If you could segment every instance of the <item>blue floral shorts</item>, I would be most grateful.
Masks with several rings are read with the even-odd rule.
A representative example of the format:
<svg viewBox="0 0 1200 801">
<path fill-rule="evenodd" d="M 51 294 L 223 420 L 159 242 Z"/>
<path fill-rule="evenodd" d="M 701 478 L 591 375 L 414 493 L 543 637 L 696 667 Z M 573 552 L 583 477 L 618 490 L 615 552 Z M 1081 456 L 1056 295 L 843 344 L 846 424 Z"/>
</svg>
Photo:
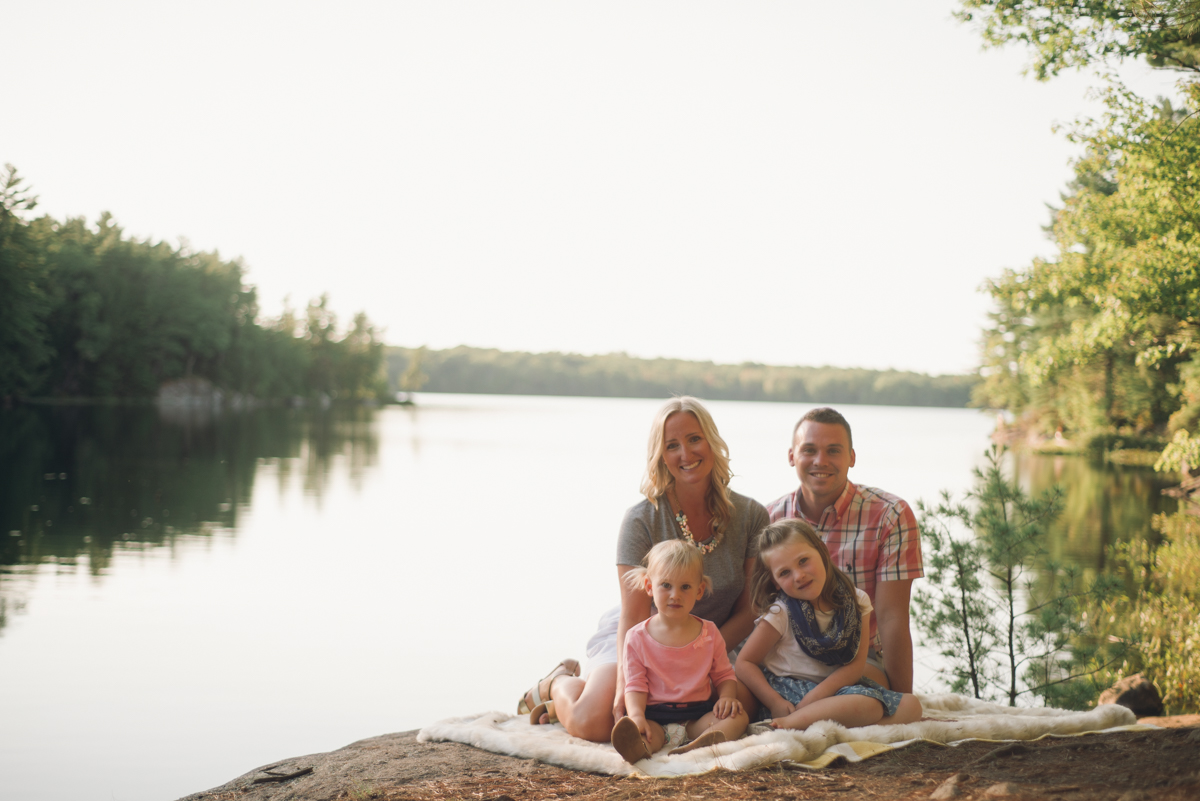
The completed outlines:
<svg viewBox="0 0 1200 801">
<path fill-rule="evenodd" d="M 898 710 L 903 694 L 885 688 L 869 678 L 862 677 L 858 683 L 840 688 L 834 695 L 862 695 L 874 698 L 883 705 L 885 717 L 895 715 Z M 797 704 L 818 684 L 804 679 L 777 676 L 764 668 L 762 672 L 769 685 L 784 698 L 793 704 Z M 761 704 L 757 720 L 764 720 L 771 717 L 771 713 L 767 705 Z"/>
</svg>

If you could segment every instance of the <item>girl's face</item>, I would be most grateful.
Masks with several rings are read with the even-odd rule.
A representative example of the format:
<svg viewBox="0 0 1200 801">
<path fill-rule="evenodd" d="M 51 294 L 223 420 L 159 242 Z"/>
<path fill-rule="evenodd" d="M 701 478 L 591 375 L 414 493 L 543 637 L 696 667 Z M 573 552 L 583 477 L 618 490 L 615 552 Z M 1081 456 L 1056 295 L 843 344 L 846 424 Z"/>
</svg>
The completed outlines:
<svg viewBox="0 0 1200 801">
<path fill-rule="evenodd" d="M 822 594 L 827 577 L 826 572 L 820 553 L 812 546 L 802 539 L 797 538 L 781 544 L 763 553 L 762 558 L 776 586 L 791 598 L 813 602 Z"/>
<path fill-rule="evenodd" d="M 678 570 L 673 572 L 665 572 L 654 573 L 646 578 L 646 591 L 653 597 L 658 613 L 669 619 L 677 620 L 685 618 L 690 614 L 696 603 L 702 596 L 704 590 L 702 573 L 698 570 L 690 571 Z"/>
</svg>

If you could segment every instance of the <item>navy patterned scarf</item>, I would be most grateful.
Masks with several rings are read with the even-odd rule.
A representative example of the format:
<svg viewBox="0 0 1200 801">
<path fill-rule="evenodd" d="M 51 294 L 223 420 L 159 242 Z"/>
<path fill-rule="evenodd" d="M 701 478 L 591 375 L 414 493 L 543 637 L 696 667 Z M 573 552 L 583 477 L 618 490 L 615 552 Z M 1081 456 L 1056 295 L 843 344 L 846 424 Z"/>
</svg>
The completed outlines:
<svg viewBox="0 0 1200 801">
<path fill-rule="evenodd" d="M 828 630 L 821 632 L 812 603 L 781 594 L 789 614 L 792 631 L 801 650 L 825 665 L 838 666 L 850 663 L 857 654 L 861 640 L 862 616 L 857 603 L 856 593 L 849 590 L 839 581 L 835 586 L 834 599 L 835 608 L 832 621 Z"/>
</svg>

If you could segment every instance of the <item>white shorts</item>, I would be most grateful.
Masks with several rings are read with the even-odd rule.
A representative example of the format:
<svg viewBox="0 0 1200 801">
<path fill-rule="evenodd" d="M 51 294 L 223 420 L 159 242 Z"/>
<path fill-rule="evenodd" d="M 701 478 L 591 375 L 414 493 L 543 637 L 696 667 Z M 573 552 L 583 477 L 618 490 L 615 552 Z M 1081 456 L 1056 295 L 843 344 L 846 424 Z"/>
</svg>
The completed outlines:
<svg viewBox="0 0 1200 801">
<path fill-rule="evenodd" d="M 586 648 L 587 659 L 582 672 L 582 677 L 586 679 L 590 672 L 598 666 L 618 663 L 617 644 L 617 634 L 620 612 L 619 605 L 605 612 L 599 620 L 595 633 L 589 638 Z"/>
</svg>

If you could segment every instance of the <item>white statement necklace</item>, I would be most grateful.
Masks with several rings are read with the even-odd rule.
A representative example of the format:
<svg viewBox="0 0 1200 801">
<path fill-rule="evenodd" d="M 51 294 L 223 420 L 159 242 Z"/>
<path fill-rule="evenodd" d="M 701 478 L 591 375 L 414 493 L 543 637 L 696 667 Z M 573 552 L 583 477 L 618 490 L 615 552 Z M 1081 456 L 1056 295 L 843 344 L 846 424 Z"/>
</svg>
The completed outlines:
<svg viewBox="0 0 1200 801">
<path fill-rule="evenodd" d="M 675 498 L 676 504 L 680 511 L 677 512 L 675 519 L 681 530 L 684 538 L 691 544 L 698 548 L 704 556 L 712 553 L 720 542 L 720 538 L 716 536 L 711 536 L 708 541 L 703 543 L 697 542 L 688 524 L 687 516 L 682 512 L 682 505 L 676 493 Z"/>
</svg>

